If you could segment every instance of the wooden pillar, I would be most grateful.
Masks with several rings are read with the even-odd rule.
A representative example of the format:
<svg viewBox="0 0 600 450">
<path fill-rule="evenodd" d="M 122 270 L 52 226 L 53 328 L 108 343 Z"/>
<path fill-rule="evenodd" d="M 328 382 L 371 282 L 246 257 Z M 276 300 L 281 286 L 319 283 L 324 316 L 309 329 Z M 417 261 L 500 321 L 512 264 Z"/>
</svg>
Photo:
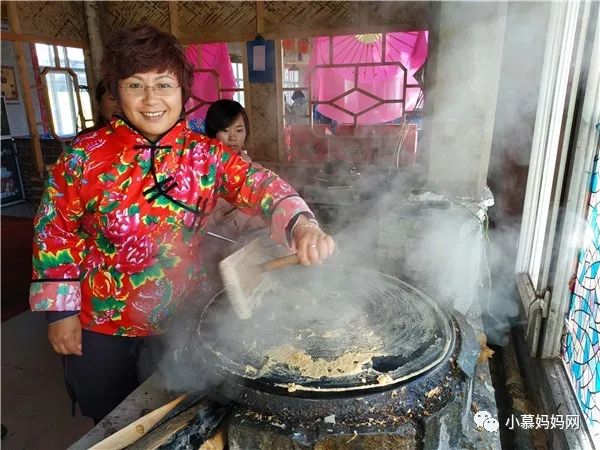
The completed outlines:
<svg viewBox="0 0 600 450">
<path fill-rule="evenodd" d="M 260 34 L 264 32 L 264 10 L 265 6 L 263 0 L 258 0 L 256 3 L 256 30 L 257 34 Z"/>
<path fill-rule="evenodd" d="M 282 163 L 286 161 L 285 148 L 284 125 L 283 120 L 284 112 L 285 112 L 282 99 L 279 94 L 276 102 L 277 114 L 277 145 L 278 149 L 277 153 L 278 157 L 278 162 Z M 276 91 L 278 94 L 282 92 L 283 86 L 283 59 L 282 57 L 283 53 L 281 41 L 279 38 L 275 43 L 276 80 Z"/>
<path fill-rule="evenodd" d="M 88 83 L 88 84 L 92 90 L 102 78 L 101 69 L 101 63 L 103 55 L 103 49 L 102 38 L 100 30 L 100 24 L 98 14 L 98 3 L 95 1 L 85 1 L 83 4 L 86 21 L 89 45 L 89 54 L 90 58 L 92 79 Z"/>
<path fill-rule="evenodd" d="M 31 139 L 35 166 L 42 179 L 44 178 L 45 168 L 42 156 L 40 138 L 37 128 L 37 126 L 31 93 L 31 87 L 28 74 L 28 67 L 26 63 L 23 43 L 20 41 L 14 41 L 14 45 L 18 68 L 20 76 L 27 120 Z M 10 29 L 14 34 L 21 34 L 21 29 L 18 17 L 17 2 L 6 2 Z"/>
<path fill-rule="evenodd" d="M 169 8 L 169 15 L 170 33 L 179 39 L 180 38 L 179 33 L 179 27 L 177 7 L 178 7 L 176 0 L 168 2 Z"/>
</svg>

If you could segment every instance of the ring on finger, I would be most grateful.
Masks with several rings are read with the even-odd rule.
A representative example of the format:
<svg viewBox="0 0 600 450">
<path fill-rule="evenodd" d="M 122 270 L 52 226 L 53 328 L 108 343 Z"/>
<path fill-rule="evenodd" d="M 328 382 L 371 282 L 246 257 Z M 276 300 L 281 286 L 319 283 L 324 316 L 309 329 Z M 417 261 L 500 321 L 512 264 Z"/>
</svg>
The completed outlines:
<svg viewBox="0 0 600 450">
<path fill-rule="evenodd" d="M 316 248 L 317 246 L 317 244 L 310 244 L 306 247 L 311 248 Z"/>
</svg>

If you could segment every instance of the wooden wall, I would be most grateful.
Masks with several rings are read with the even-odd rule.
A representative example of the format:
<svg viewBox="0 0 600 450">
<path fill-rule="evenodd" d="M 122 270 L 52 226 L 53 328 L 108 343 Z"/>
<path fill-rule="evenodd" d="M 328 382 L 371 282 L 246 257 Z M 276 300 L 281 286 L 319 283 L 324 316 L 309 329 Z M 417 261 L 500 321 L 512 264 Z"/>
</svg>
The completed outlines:
<svg viewBox="0 0 600 450">
<path fill-rule="evenodd" d="M 259 34 L 266 39 L 277 39 L 364 32 L 405 31 L 426 28 L 430 22 L 431 2 L 411 2 L 389 1 L 373 2 L 359 1 L 176 1 L 96 1 L 85 6 L 83 1 L 18 2 L 18 17 L 21 27 L 19 40 L 11 33 L 3 33 L 3 39 L 45 42 L 60 45 L 90 47 L 92 64 L 98 66 L 101 52 L 100 43 L 105 42 L 113 31 L 121 27 L 142 24 L 150 24 L 164 31 L 170 31 L 184 43 L 217 42 L 243 42 L 253 40 Z M 277 131 L 280 126 L 276 90 L 276 83 L 253 83 L 247 86 L 254 158 L 265 161 L 278 161 L 280 157 Z M 93 4 L 98 17 L 94 22 L 86 18 L 86 8 Z M 96 77 L 99 67 L 93 67 L 92 72 Z M 2 18 L 6 18 L 4 4 Z M 86 28 L 91 22 L 93 30 Z"/>
<path fill-rule="evenodd" d="M 60 38 L 87 41 L 87 32 L 85 16 L 82 2 L 56 2 L 46 1 L 44 2 L 17 2 L 17 8 L 22 32 L 26 34 L 41 35 L 56 38 Z"/>
<path fill-rule="evenodd" d="M 147 23 L 175 34 L 185 43 L 193 43 L 217 41 L 222 42 L 232 42 L 253 40 L 259 32 L 265 39 L 279 39 L 287 37 L 340 34 L 345 31 L 349 33 L 372 31 L 405 31 L 418 29 L 427 26 L 430 8 L 430 2 L 404 2 L 304 1 L 287 2 L 283 1 L 239 1 L 235 2 L 219 1 L 177 1 L 169 8 L 169 2 L 161 1 L 127 2 L 98 2 L 99 13 L 104 37 L 119 27 L 143 23 Z"/>
</svg>

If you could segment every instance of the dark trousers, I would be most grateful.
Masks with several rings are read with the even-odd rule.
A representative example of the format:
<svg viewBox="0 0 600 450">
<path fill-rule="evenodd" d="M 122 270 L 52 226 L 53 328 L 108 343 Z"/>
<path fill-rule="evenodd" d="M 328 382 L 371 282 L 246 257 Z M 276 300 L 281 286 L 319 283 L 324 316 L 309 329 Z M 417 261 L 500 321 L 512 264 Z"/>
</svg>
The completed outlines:
<svg viewBox="0 0 600 450">
<path fill-rule="evenodd" d="M 111 411 L 156 370 L 161 352 L 161 347 L 157 337 L 134 338 L 108 335 L 82 330 L 82 350 L 83 356 L 67 355 L 63 357 L 65 382 L 74 407 L 79 402 L 82 415 L 93 419 L 96 423 Z"/>
</svg>

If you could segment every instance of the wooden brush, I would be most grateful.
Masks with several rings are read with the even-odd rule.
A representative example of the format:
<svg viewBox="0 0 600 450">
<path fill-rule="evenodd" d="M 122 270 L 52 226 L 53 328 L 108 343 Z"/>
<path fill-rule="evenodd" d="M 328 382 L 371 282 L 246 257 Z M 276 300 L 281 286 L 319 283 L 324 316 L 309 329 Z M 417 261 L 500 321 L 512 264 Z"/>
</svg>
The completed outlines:
<svg viewBox="0 0 600 450">
<path fill-rule="evenodd" d="M 272 258 L 264 250 L 260 243 L 261 239 L 256 239 L 252 242 L 223 260 L 219 264 L 220 273 L 230 302 L 237 316 L 245 320 L 252 316 L 252 311 L 261 298 L 251 295 L 261 282 L 263 273 L 299 263 L 298 254 L 292 254 L 278 258 L 265 261 L 265 259 Z"/>
</svg>

